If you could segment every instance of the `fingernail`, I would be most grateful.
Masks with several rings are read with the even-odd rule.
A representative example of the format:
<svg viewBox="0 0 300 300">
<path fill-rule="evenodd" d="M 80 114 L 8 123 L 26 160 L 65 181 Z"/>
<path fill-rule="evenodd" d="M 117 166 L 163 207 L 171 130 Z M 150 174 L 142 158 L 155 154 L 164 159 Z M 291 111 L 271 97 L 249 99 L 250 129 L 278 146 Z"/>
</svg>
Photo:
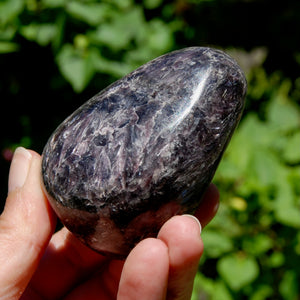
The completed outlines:
<svg viewBox="0 0 300 300">
<path fill-rule="evenodd" d="M 9 174 L 8 190 L 9 192 L 13 191 L 18 188 L 20 188 L 24 185 L 29 169 L 32 156 L 30 152 L 24 148 L 23 147 L 19 147 L 15 150 L 14 155 L 11 164 Z"/>
<path fill-rule="evenodd" d="M 202 231 L 202 227 L 200 222 L 199 219 L 192 215 L 188 214 L 184 214 L 183 216 L 185 216 L 189 217 L 193 219 L 198 223 L 200 231 L 200 235 Z"/>
</svg>

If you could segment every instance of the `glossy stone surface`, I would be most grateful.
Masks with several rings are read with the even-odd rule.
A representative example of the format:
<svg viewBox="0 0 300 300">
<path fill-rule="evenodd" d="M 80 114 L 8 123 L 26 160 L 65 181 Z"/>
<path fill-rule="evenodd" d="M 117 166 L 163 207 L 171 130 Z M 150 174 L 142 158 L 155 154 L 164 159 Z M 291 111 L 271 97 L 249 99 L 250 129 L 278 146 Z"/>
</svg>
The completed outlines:
<svg viewBox="0 0 300 300">
<path fill-rule="evenodd" d="M 208 48 L 194 47 L 172 52 L 147 63 L 107 88 L 86 102 L 60 125 L 50 138 L 43 152 L 42 174 L 46 192 L 55 211 L 66 227 L 82 241 L 98 252 L 124 258 L 138 241 L 146 237 L 155 236 L 165 221 L 176 214 L 193 213 L 199 204 L 203 193 L 212 179 L 223 152 L 241 116 L 246 90 L 246 81 L 243 73 L 234 60 L 221 51 Z"/>
</svg>

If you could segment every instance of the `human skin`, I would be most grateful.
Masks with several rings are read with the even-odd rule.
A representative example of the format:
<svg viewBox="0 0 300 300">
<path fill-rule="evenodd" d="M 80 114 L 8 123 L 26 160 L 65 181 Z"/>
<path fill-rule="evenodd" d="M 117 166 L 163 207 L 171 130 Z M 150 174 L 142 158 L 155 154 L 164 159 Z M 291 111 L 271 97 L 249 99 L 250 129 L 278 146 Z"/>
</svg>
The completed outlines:
<svg viewBox="0 0 300 300">
<path fill-rule="evenodd" d="M 11 165 L 9 177 L 8 195 L 3 213 L 0 218 L 0 299 L 120 299 L 190 299 L 195 275 L 197 271 L 199 261 L 204 249 L 200 233 L 202 228 L 215 216 L 219 203 L 219 195 L 215 185 L 210 185 L 194 217 L 189 215 L 176 216 L 167 221 L 159 232 L 157 238 L 147 238 L 136 245 L 125 261 L 117 260 L 112 260 L 93 251 L 81 243 L 65 228 L 55 233 L 56 217 L 49 204 L 43 191 L 40 176 L 41 157 L 35 151 L 18 148 L 15 153 Z"/>
</svg>

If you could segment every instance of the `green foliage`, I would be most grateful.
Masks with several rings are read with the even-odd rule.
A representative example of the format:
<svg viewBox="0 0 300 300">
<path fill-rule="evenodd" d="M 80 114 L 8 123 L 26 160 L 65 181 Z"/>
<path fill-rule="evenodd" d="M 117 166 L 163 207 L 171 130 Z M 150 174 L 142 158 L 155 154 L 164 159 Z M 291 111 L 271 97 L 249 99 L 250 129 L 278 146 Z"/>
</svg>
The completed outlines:
<svg viewBox="0 0 300 300">
<path fill-rule="evenodd" d="M 300 242 L 299 238 L 300 220 L 300 190 L 299 186 L 300 178 L 300 110 L 290 98 L 291 90 L 290 81 L 286 80 L 281 81 L 275 86 L 270 86 L 275 79 L 271 77 L 261 84 L 271 91 L 270 98 L 259 117 L 257 112 L 249 111 L 242 121 L 230 144 L 218 169 L 214 180 L 220 190 L 221 198 L 221 206 L 218 214 L 211 224 L 202 234 L 205 247 L 205 258 L 201 265 L 200 270 L 203 274 L 195 280 L 194 299 L 198 299 L 199 293 L 205 292 L 208 299 L 240 299 L 244 297 L 251 299 L 282 299 L 295 300 L 299 298 L 300 262 Z M 248 99 L 254 98 L 257 89 L 250 86 Z M 208 275 L 213 272 L 216 279 L 210 280 Z M 255 84 L 259 86 L 259 82 L 254 80 Z M 219 290 L 221 294 L 217 297 Z"/>
<path fill-rule="evenodd" d="M 61 73 L 72 86 L 75 92 L 83 91 L 96 73 L 107 74 L 115 78 L 121 77 L 143 63 L 171 49 L 174 45 L 174 32 L 179 28 L 180 22 L 177 18 L 168 24 L 162 20 L 156 18 L 146 21 L 143 6 L 135 4 L 131 1 L 80 1 L 46 0 L 39 1 L 33 0 L 5 0 L 0 5 L 0 53 L 7 53 L 20 50 L 16 41 L 19 35 L 42 46 L 51 46 L 58 66 Z M 149 9 L 155 9 L 161 1 L 148 1 L 143 4 Z"/>
<path fill-rule="evenodd" d="M 137 1 L 129 0 L 1 0 L 0 5 L 0 50 L 2 74 L 0 82 L 2 105 L 4 136 L 1 140 L 1 150 L 9 161 L 11 150 L 20 145 L 40 151 L 37 145 L 44 144 L 56 125 L 71 112 L 69 107 L 83 101 L 113 81 L 153 58 L 173 49 L 193 45 L 216 45 L 230 49 L 231 54 L 244 57 L 249 86 L 245 114 L 226 152 L 214 179 L 221 193 L 221 204 L 218 214 L 202 234 L 205 250 L 194 285 L 193 300 L 202 299 L 222 300 L 243 299 L 257 300 L 272 299 L 297 300 L 300 296 L 300 114 L 299 108 L 300 90 L 299 66 L 300 61 L 299 36 L 288 36 L 297 26 L 300 19 L 292 2 L 278 2 L 281 8 L 270 10 L 269 1 L 182 0 L 178 1 L 144 0 Z M 47 106 L 47 118 L 36 113 L 36 108 Z M 251 51 L 232 50 L 238 46 L 247 50 L 263 45 L 264 50 L 255 49 Z M 42 68 L 36 68 L 37 53 L 42 55 Z M 278 26 L 288 34 L 279 35 L 283 41 L 278 43 Z M 2 159 L 0 169 L 7 175 L 8 163 L 3 167 Z M 3 113 L 11 112 L 9 124 Z M 0 181 L 5 183 L 3 200 L 6 195 L 6 178 Z M 80 94 L 80 101 L 75 102 L 76 93 Z M 260 67 L 265 59 L 264 68 Z M 265 19 L 268 15 L 268 27 Z"/>
<path fill-rule="evenodd" d="M 228 285 L 233 291 L 237 291 L 252 282 L 258 276 L 259 272 L 259 268 L 257 263 L 253 256 L 245 256 L 244 254 L 240 255 L 237 253 L 233 254 L 230 254 L 223 257 L 218 261 L 217 268 L 220 275 Z"/>
</svg>

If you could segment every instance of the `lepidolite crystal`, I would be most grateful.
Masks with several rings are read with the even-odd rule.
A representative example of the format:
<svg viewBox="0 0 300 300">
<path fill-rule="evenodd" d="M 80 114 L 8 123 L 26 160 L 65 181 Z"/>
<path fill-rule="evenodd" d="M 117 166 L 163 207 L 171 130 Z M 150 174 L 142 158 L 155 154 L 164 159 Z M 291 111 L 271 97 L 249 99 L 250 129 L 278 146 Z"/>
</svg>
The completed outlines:
<svg viewBox="0 0 300 300">
<path fill-rule="evenodd" d="M 193 213 L 201 201 L 201 197 L 211 180 L 227 144 L 241 116 L 246 90 L 246 81 L 243 73 L 235 61 L 223 52 L 208 48 L 194 47 L 168 53 L 144 65 L 108 87 L 85 103 L 61 124 L 50 138 L 43 152 L 42 173 L 44 185 L 51 204 L 58 216 L 67 228 L 86 244 L 98 252 L 124 258 L 138 241 L 146 237 L 155 236 L 165 221 L 176 214 Z"/>
</svg>

